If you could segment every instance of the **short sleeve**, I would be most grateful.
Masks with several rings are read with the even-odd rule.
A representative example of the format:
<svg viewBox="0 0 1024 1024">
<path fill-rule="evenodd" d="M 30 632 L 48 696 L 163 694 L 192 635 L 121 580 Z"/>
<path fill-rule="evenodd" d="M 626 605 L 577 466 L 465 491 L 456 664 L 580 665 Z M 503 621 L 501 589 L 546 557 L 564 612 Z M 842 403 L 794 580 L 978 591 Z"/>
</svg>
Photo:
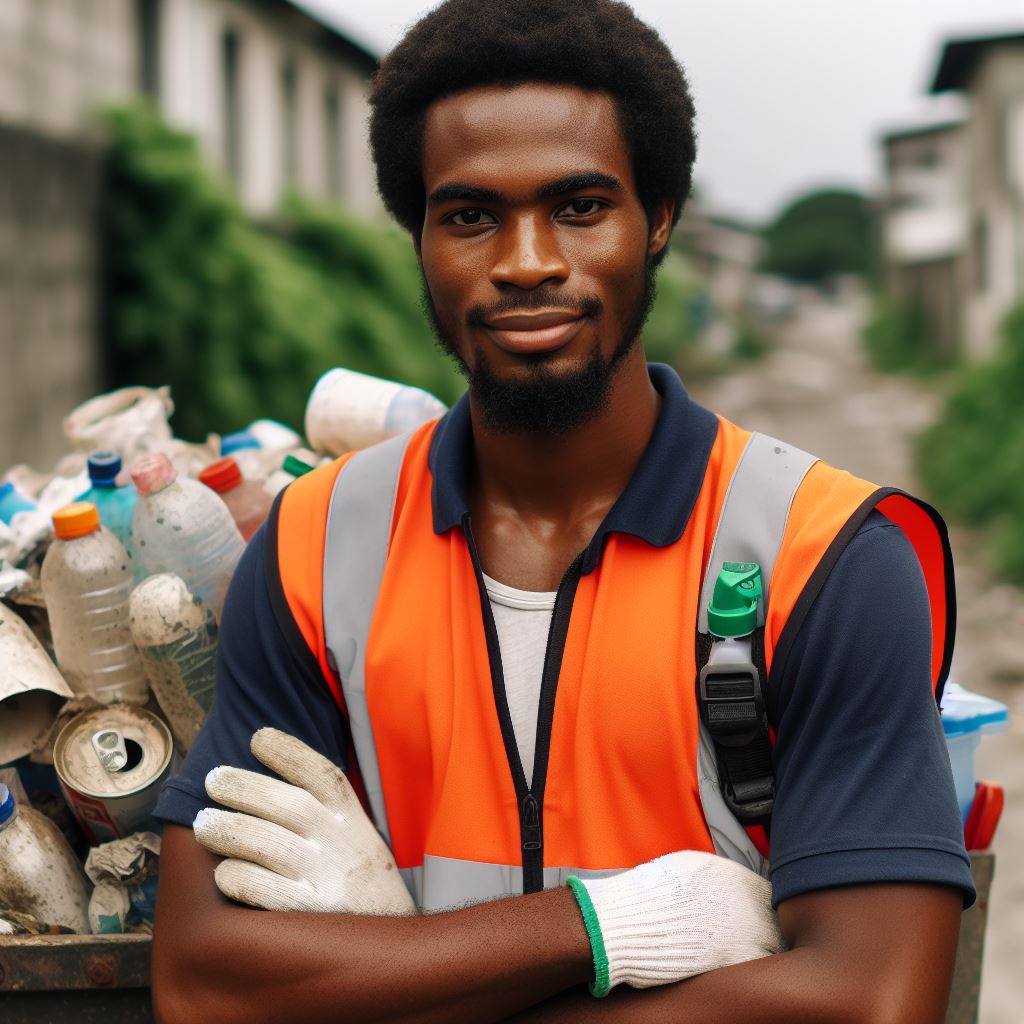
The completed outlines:
<svg viewBox="0 0 1024 1024">
<path fill-rule="evenodd" d="M 849 884 L 902 882 L 937 883 L 960 888 L 969 907 L 975 896 L 951 770 L 930 678 L 931 624 L 924 578 L 911 544 L 899 528 L 876 512 L 868 519 L 843 552 L 809 612 L 778 680 L 773 679 L 768 711 L 778 734 L 775 748 L 777 793 L 771 831 L 771 878 L 775 905 L 808 891 Z"/>
<path fill-rule="evenodd" d="M 197 811 L 212 804 L 205 794 L 204 781 L 209 770 L 219 765 L 230 765 L 266 774 L 271 774 L 249 751 L 252 732 L 269 725 L 295 736 L 346 770 L 347 728 L 342 714 L 330 692 L 312 652 L 305 658 L 294 642 L 290 644 L 273 609 L 266 573 L 266 547 L 272 535 L 264 524 L 250 540 L 232 578 L 222 617 L 216 664 L 216 690 L 212 710 L 179 772 L 165 784 L 154 813 L 158 819 L 191 827 Z"/>
</svg>

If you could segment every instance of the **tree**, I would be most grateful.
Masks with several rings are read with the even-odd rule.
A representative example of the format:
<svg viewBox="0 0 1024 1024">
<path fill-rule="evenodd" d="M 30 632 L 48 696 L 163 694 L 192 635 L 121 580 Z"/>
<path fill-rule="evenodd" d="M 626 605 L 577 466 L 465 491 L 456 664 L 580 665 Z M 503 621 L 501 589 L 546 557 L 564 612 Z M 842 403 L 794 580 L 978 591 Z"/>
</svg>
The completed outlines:
<svg viewBox="0 0 1024 1024">
<path fill-rule="evenodd" d="M 798 281 L 820 284 L 836 274 L 849 273 L 869 276 L 872 268 L 871 247 L 871 216 L 867 199 L 859 193 L 837 189 L 816 191 L 797 198 L 787 206 L 765 232 L 765 254 L 762 261 L 762 270 Z"/>
</svg>

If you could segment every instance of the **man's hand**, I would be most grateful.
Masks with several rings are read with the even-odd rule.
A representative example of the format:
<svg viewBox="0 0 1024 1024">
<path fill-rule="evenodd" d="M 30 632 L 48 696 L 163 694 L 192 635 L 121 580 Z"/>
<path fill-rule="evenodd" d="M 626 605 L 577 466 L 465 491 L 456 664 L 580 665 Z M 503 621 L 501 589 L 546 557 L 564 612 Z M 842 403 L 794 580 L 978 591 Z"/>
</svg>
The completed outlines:
<svg viewBox="0 0 1024 1024">
<path fill-rule="evenodd" d="M 414 914 L 416 909 L 387 846 L 367 816 L 342 770 L 299 740 L 276 729 L 264 728 L 253 734 L 251 753 L 287 782 L 226 765 L 208 772 L 205 789 L 212 799 L 241 813 L 205 808 L 197 814 L 193 828 L 196 838 L 206 849 L 227 858 L 215 868 L 216 885 L 227 897 L 262 909 L 389 915 Z"/>
<path fill-rule="evenodd" d="M 771 905 L 770 883 L 752 871 L 726 859 L 707 853 L 689 851 L 670 854 L 610 878 L 571 882 L 581 906 L 594 952 L 595 968 L 594 995 L 603 995 L 620 982 L 642 989 L 678 981 L 722 967 L 745 962 L 783 951 L 786 947 Z"/>
</svg>

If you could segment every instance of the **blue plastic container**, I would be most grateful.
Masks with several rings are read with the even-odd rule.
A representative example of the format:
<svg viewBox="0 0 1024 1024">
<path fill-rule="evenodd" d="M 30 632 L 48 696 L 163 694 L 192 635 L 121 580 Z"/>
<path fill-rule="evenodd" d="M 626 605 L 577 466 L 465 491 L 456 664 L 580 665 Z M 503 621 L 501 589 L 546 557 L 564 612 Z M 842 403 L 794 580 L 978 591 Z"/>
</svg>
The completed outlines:
<svg viewBox="0 0 1024 1024">
<path fill-rule="evenodd" d="M 8 525 L 16 512 L 33 510 L 37 507 L 35 503 L 18 491 L 12 482 L 0 483 L 0 520 Z"/>
<path fill-rule="evenodd" d="M 1008 727 L 1008 708 L 1001 702 L 967 690 L 953 682 L 947 682 L 941 704 L 941 715 L 958 801 L 965 823 L 974 800 L 976 781 L 974 762 L 975 753 L 984 735 L 1004 730 Z"/>
<path fill-rule="evenodd" d="M 116 479 L 122 469 L 122 460 L 116 453 L 108 451 L 93 451 L 88 458 L 88 471 L 92 487 L 77 500 L 91 502 L 97 507 L 102 525 L 114 533 L 134 560 L 132 540 L 132 517 L 138 494 L 133 486 L 117 486 Z"/>
</svg>

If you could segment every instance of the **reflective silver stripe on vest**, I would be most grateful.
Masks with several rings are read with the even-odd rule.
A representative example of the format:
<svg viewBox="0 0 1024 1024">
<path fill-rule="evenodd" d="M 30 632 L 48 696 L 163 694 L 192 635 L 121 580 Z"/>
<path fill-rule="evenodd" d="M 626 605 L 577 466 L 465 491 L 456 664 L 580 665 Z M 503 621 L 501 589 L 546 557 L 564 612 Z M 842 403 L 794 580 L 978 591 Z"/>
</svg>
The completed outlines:
<svg viewBox="0 0 1024 1024">
<path fill-rule="evenodd" d="M 377 828 L 390 844 L 390 839 L 375 744 L 365 694 L 365 655 L 369 630 L 385 565 L 397 485 L 411 431 L 356 453 L 338 475 L 331 500 L 326 529 L 323 586 L 323 620 L 328 658 L 340 678 L 348 711 L 355 751 Z"/>
<path fill-rule="evenodd" d="M 523 894 L 523 871 L 521 865 L 502 865 L 426 855 L 423 866 L 404 869 L 401 872 L 419 908 L 427 913 L 466 906 L 485 901 Z M 583 878 L 597 878 L 615 875 L 626 869 L 622 868 L 601 870 L 546 866 L 543 871 L 543 887 L 547 889 L 562 886 L 570 874 Z"/>
<path fill-rule="evenodd" d="M 761 567 L 764 596 L 758 615 L 758 623 L 763 625 L 772 571 L 780 548 L 793 499 L 806 474 L 817 459 L 808 453 L 763 434 L 755 433 L 750 437 L 733 474 L 723 505 L 704 579 L 698 616 L 698 628 L 701 633 L 708 633 L 708 609 L 719 572 L 726 561 L 757 562 Z M 698 755 L 698 780 L 703 812 L 717 852 L 767 877 L 769 866 L 722 797 L 713 743 L 702 722 Z"/>
</svg>

